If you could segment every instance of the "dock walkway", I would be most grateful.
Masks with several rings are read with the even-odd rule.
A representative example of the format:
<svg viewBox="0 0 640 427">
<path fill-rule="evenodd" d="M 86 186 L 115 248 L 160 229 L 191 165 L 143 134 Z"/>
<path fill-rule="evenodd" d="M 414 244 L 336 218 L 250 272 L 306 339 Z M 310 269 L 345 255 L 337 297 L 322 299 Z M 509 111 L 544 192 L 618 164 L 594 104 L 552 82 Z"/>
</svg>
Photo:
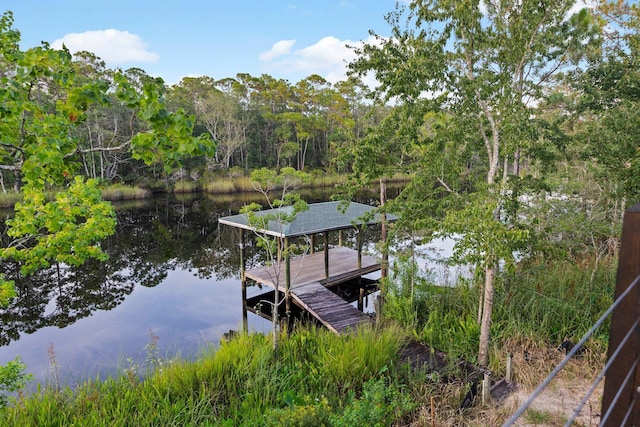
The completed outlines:
<svg viewBox="0 0 640 427">
<path fill-rule="evenodd" d="M 360 325 L 369 324 L 373 321 L 369 316 L 360 311 L 318 282 L 314 282 L 298 286 L 291 293 L 292 298 L 300 305 L 329 329 L 337 334 L 346 333 L 350 331 L 355 331 Z"/>
<path fill-rule="evenodd" d="M 358 251 L 344 247 L 337 247 L 329 250 L 327 260 L 323 251 L 290 260 L 290 271 L 291 279 L 290 292 L 293 302 L 306 310 L 329 329 L 338 334 L 357 329 L 359 325 L 372 322 L 370 317 L 360 311 L 327 288 L 360 277 L 365 274 L 380 270 L 380 263 L 372 256 L 361 256 L 358 267 Z M 246 277 L 261 284 L 276 288 L 276 284 L 280 292 L 286 292 L 285 265 L 265 266 L 245 271 Z M 328 278 L 326 269 L 328 264 Z"/>
</svg>

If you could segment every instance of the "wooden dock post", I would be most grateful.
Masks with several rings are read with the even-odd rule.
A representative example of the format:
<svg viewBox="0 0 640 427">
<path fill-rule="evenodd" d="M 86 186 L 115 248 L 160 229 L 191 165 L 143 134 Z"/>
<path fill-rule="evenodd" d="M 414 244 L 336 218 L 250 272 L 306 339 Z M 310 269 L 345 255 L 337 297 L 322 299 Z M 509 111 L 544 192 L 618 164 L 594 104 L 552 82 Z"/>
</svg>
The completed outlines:
<svg viewBox="0 0 640 427">
<path fill-rule="evenodd" d="M 246 268 L 245 245 L 245 234 L 243 229 L 239 229 L 240 244 L 240 256 L 241 278 L 242 300 L 242 314 L 243 328 L 244 332 L 248 332 L 248 323 L 247 306 L 246 308 L 247 300 L 247 291 Z"/>
<path fill-rule="evenodd" d="M 601 413 L 604 420 L 602 427 L 614 427 L 632 425 L 640 423 L 640 371 L 640 331 L 634 326 L 640 315 L 640 286 L 634 283 L 640 272 L 640 202 L 626 211 L 624 215 L 614 301 L 632 285 L 634 286 L 612 313 L 609 338 L 608 355 L 608 361 L 616 351 L 620 350 L 613 364 L 607 369 L 603 393 Z M 632 333 L 625 342 L 624 337 L 633 328 Z"/>
<path fill-rule="evenodd" d="M 329 278 L 329 250 L 328 233 L 326 230 L 323 234 L 324 240 L 324 252 L 325 274 L 325 279 L 328 280 Z"/>
<path fill-rule="evenodd" d="M 485 373 L 483 377 L 482 386 L 482 404 L 484 405 L 488 405 L 491 401 L 491 379 L 489 375 Z"/>
<path fill-rule="evenodd" d="M 357 257 L 358 265 L 357 263 L 358 268 L 361 268 L 362 264 L 362 249 L 363 245 L 362 230 L 360 227 L 357 231 L 357 249 L 358 259 Z"/>
<path fill-rule="evenodd" d="M 288 319 L 291 311 L 291 298 L 290 294 L 291 282 L 291 268 L 290 263 L 289 244 L 289 240 L 286 236 L 284 239 L 285 259 L 285 290 L 286 288 L 285 297 L 285 301 L 286 315 Z"/>
</svg>

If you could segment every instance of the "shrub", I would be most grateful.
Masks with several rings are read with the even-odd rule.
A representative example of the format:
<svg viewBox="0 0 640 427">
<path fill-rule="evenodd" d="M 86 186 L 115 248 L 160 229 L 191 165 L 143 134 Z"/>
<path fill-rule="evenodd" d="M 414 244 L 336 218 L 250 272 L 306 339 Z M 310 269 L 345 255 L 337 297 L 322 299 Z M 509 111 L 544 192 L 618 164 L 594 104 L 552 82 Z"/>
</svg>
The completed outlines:
<svg viewBox="0 0 640 427">
<path fill-rule="evenodd" d="M 409 396 L 399 391 L 396 387 L 388 386 L 383 378 L 367 381 L 364 385 L 362 395 L 360 399 L 354 400 L 345 409 L 341 416 L 331 416 L 331 424 L 338 427 L 343 426 L 347 427 L 356 426 L 369 426 L 384 427 L 392 425 L 407 415 L 417 407 L 417 403 Z"/>
</svg>

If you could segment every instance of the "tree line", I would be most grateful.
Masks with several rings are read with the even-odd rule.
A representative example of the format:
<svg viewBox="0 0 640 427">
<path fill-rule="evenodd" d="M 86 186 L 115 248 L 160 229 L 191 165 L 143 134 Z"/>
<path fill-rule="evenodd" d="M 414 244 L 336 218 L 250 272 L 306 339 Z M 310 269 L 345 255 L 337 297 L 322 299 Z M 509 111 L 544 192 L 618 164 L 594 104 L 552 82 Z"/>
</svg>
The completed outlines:
<svg viewBox="0 0 640 427">
<path fill-rule="evenodd" d="M 366 88 L 354 78 L 333 85 L 318 75 L 312 75 L 295 84 L 264 74 L 258 77 L 244 74 L 218 80 L 208 76 L 186 77 L 176 85 L 166 86 L 161 79 L 150 77 L 143 69 L 112 70 L 94 53 L 57 51 L 45 45 L 25 51 L 22 63 L 5 58 L 0 69 L 6 84 L 18 88 L 23 102 L 6 104 L 4 116 L 16 119 L 4 126 L 9 136 L 0 146 L 0 190 L 18 189 L 25 178 L 25 161 L 30 166 L 25 145 L 35 133 L 39 117 L 64 118 L 71 127 L 68 146 L 39 143 L 37 163 L 55 163 L 48 150 L 62 148 L 58 178 L 77 174 L 107 182 L 141 183 L 166 178 L 168 172 L 185 179 L 199 179 L 235 169 L 246 171 L 262 167 L 278 169 L 287 165 L 298 170 L 315 169 L 347 173 L 349 165 L 339 161 L 340 153 L 363 135 L 381 113 L 369 114 L 372 106 L 365 101 Z M 152 130 L 154 114 L 166 114 L 170 111 L 184 115 L 185 123 L 200 142 L 191 146 L 178 146 L 174 152 L 150 141 L 137 148 L 135 144 Z M 134 97 L 144 98 L 149 95 L 155 98 L 147 107 L 162 106 L 163 111 L 142 111 Z M 20 33 L 7 27 L 12 20 L 10 12 L 4 15 L 5 33 L 12 32 L 16 44 Z M 63 61 L 43 63 L 40 56 L 64 57 Z M 30 57 L 41 62 L 37 65 L 24 63 Z M 73 99 L 80 103 L 73 110 L 69 104 Z M 7 87 L 4 96 L 16 94 Z M 26 74 L 21 72 L 24 66 L 32 68 Z M 213 142 L 206 149 L 204 140 Z"/>
</svg>

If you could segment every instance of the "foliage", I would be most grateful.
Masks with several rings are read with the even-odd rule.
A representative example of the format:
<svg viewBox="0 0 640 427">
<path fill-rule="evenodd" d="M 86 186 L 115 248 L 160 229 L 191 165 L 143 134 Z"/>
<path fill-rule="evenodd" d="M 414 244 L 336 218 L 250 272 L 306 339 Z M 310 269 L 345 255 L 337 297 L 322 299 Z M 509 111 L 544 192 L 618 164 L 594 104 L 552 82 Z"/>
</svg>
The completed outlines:
<svg viewBox="0 0 640 427">
<path fill-rule="evenodd" d="M 520 222 L 518 194 L 527 188 L 524 184 L 535 182 L 525 175 L 520 159 L 526 155 L 530 168 L 553 157 L 544 153 L 553 133 L 543 119 L 534 114 L 532 104 L 541 99 L 561 71 L 578 63 L 592 44 L 598 41 L 597 30 L 585 9 L 569 16 L 573 1 L 556 0 L 512 2 L 508 1 L 459 3 L 445 0 L 415 0 L 406 9 L 400 5 L 388 16 L 392 37 L 374 36 L 376 40 L 357 49 L 358 57 L 350 66 L 352 74 L 362 77 L 372 72 L 380 84 L 373 92 L 373 100 L 381 104 L 394 100 L 397 105 L 376 130 L 363 139 L 353 156 L 356 176 L 379 176 L 385 172 L 369 161 L 392 152 L 386 159 L 391 166 L 405 162 L 417 175 L 399 198 L 399 211 L 405 214 L 403 225 L 413 232 L 457 237 L 455 252 L 459 260 L 472 263 L 484 271 L 484 292 L 480 294 L 480 321 L 479 364 L 487 365 L 495 279 L 501 264 L 512 265 L 513 256 L 531 242 L 530 230 Z"/>
<path fill-rule="evenodd" d="M 161 79 L 153 79 L 140 73 L 102 73 L 91 79 L 81 74 L 69 51 L 52 49 L 47 43 L 24 51 L 18 49 L 19 33 L 12 28 L 13 18 L 11 12 L 5 12 L 0 19 L 0 59 L 3 69 L 0 79 L 0 136 L 0 169 L 12 171 L 21 190 L 23 201 L 16 205 L 16 217 L 10 221 L 8 234 L 14 239 L 8 247 L 0 249 L 0 258 L 21 261 L 23 274 L 29 274 L 54 262 L 76 266 L 90 258 L 104 259 L 105 254 L 100 250 L 99 241 L 113 232 L 115 225 L 113 210 L 108 203 L 102 201 L 95 180 L 85 180 L 79 172 L 80 159 L 89 153 L 129 149 L 133 158 L 144 161 L 148 165 L 159 163 L 167 173 L 187 156 L 212 154 L 215 146 L 207 137 L 192 137 L 193 120 L 182 110 L 168 112 L 163 99 L 164 86 Z M 127 107 L 142 126 L 118 147 L 86 147 L 81 131 L 82 125 L 95 110 L 107 104 Z M 45 197 L 45 191 L 53 186 L 55 195 L 52 201 Z"/>
<path fill-rule="evenodd" d="M 596 164 L 593 173 L 603 191 L 606 203 L 610 210 L 620 210 L 619 206 L 634 203 L 640 198 L 640 183 L 638 179 L 640 168 L 640 159 L 638 155 L 638 126 L 640 119 L 638 108 L 638 83 L 640 79 L 638 68 L 640 57 L 640 10 L 632 1 L 597 1 L 592 14 L 602 22 L 606 42 L 596 55 L 591 56 L 587 68 L 568 74 L 566 84 L 573 90 L 571 102 L 565 101 L 562 105 L 566 107 L 562 118 L 572 125 L 575 141 L 575 154 L 588 164 Z"/>
<path fill-rule="evenodd" d="M 27 382 L 31 380 L 32 376 L 31 374 L 25 374 L 24 371 L 27 368 L 18 356 L 17 358 L 0 367 L 0 390 L 5 393 L 7 392 L 12 393 L 17 392 L 25 386 Z M 8 404 L 9 398 L 6 394 L 0 394 L 0 409 L 4 408 Z"/>
<path fill-rule="evenodd" d="M 278 313 L 280 303 L 280 289 L 284 278 L 285 286 L 285 293 L 283 301 L 289 304 L 290 273 L 288 259 L 293 255 L 306 252 L 307 247 L 289 240 L 285 235 L 286 227 L 293 222 L 299 213 L 308 209 L 308 204 L 292 191 L 301 183 L 309 180 L 308 174 L 289 167 L 281 168 L 280 173 L 266 168 L 253 171 L 251 175 L 251 181 L 254 189 L 263 195 L 270 210 L 260 212 L 261 205 L 254 202 L 241 208 L 240 213 L 245 216 L 248 223 L 257 239 L 257 246 L 263 249 L 267 255 L 268 265 L 272 270 L 271 275 L 275 288 L 275 296 L 272 309 L 273 337 L 273 348 L 276 353 L 278 349 L 279 318 Z M 271 199 L 270 194 L 275 188 L 279 188 L 281 194 L 280 198 Z M 283 275 L 283 264 L 285 266 Z"/>
<path fill-rule="evenodd" d="M 297 427 L 325 427 L 331 425 L 330 420 L 331 409 L 328 405 L 328 400 L 324 398 L 314 400 L 307 396 L 303 398 L 299 398 L 287 395 L 285 401 L 288 405 L 284 408 L 272 409 L 265 414 L 265 427 L 272 427 L 286 426 Z"/>
<path fill-rule="evenodd" d="M 42 389 L 32 396 L 24 397 L 2 412 L 7 425 L 113 425 L 275 425 L 279 421 L 293 425 L 331 425 L 327 420 L 333 415 L 343 425 L 356 417 L 383 420 L 399 419 L 414 408 L 407 397 L 413 384 L 407 374 L 394 368 L 398 357 L 397 346 L 368 348 L 379 340 L 386 342 L 398 340 L 398 330 L 364 331 L 349 339 L 363 342 L 352 347 L 357 353 L 346 350 L 352 361 L 368 358 L 360 352 L 376 352 L 381 365 L 371 366 L 372 372 L 366 377 L 357 376 L 341 382 L 344 387 L 334 381 L 332 372 L 334 362 L 317 354 L 312 348 L 331 347 L 336 354 L 340 354 L 344 339 L 326 330 L 301 330 L 301 337 L 294 333 L 283 339 L 279 357 L 275 359 L 268 336 L 240 334 L 216 349 L 207 350 L 196 362 L 178 361 L 165 364 L 142 380 L 132 380 L 126 375 L 101 381 L 92 381 L 63 390 Z M 377 380 L 383 372 L 390 380 Z M 307 347 L 315 341 L 317 347 Z M 353 403 L 355 410 L 347 410 Z M 368 404 L 377 405 L 367 409 Z"/>
<path fill-rule="evenodd" d="M 410 397 L 400 391 L 396 388 L 386 384 L 384 379 L 370 380 L 363 385 L 362 396 L 347 407 L 341 416 L 333 416 L 331 420 L 333 426 L 369 426 L 382 427 L 392 425 L 414 410 L 416 406 Z"/>
<path fill-rule="evenodd" d="M 24 200 L 15 206 L 16 216 L 6 222 L 10 227 L 7 234 L 15 239 L 11 245 L 0 252 L 1 257 L 14 259 L 23 263 L 21 270 L 23 274 L 30 274 L 41 268 L 47 268 L 52 262 L 73 265 L 78 265 L 90 258 L 103 259 L 105 255 L 100 248 L 98 242 L 113 232 L 115 221 L 113 208 L 108 203 L 101 201 L 101 194 L 95 181 L 85 182 L 81 177 L 77 177 L 66 192 L 57 193 L 55 201 L 47 202 L 43 191 L 29 186 L 23 187 Z"/>
<path fill-rule="evenodd" d="M 14 281 L 10 280 L 6 280 L 4 273 L 0 273 L 0 307 L 5 306 L 9 303 L 11 299 L 17 296 L 14 286 Z"/>
</svg>

